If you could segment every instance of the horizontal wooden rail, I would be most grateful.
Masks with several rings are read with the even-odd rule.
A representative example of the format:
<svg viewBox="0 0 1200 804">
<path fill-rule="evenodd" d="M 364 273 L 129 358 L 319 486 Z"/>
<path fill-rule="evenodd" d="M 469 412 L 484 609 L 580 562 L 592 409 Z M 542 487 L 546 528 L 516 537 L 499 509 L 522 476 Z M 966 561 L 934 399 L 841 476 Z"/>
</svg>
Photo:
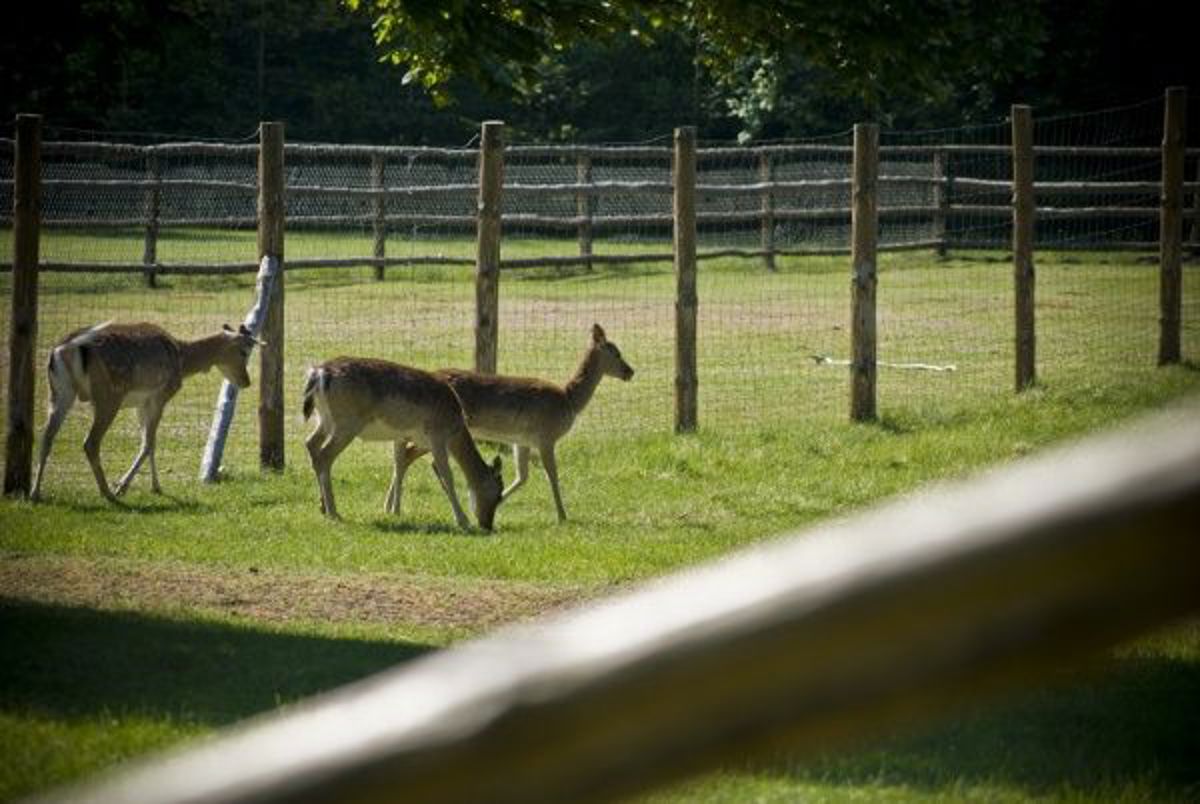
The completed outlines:
<svg viewBox="0 0 1200 804">
<path fill-rule="evenodd" d="M 392 186 L 375 188 L 365 187 L 321 185 L 287 185 L 286 191 L 289 196 L 338 196 L 350 198 L 389 198 L 458 195 L 470 197 L 479 191 L 476 183 L 446 183 L 436 185 Z"/>
<path fill-rule="evenodd" d="M 42 185 L 46 190 L 69 189 L 103 190 L 126 189 L 141 190 L 155 188 L 165 191 L 170 190 L 231 190 L 252 194 L 257 192 L 257 185 L 252 182 L 238 182 L 223 180 L 189 179 L 167 179 L 44 179 Z"/>
<path fill-rule="evenodd" d="M 162 156 L 256 156 L 258 143 L 177 142 L 147 145 L 124 143 L 51 141 L 43 143 L 43 155 L 98 155 L 137 158 L 151 153 Z M 428 159 L 474 162 L 478 156 L 478 148 L 446 148 L 419 146 L 342 145 L 292 142 L 285 145 L 286 157 L 364 159 L 379 156 L 400 161 L 416 161 Z M 506 148 L 506 155 L 515 160 L 564 160 L 587 157 L 603 161 L 670 161 L 670 146 L 513 145 Z M 699 162 L 744 157 L 751 161 L 763 155 L 786 156 L 850 157 L 853 149 L 847 144 L 817 143 L 790 143 L 750 146 L 699 147 L 697 154 Z M 881 158 L 901 156 L 929 157 L 936 153 L 1000 156 L 1011 156 L 1010 145 L 944 144 L 902 144 L 880 145 Z M 1045 156 L 1116 157 L 1155 159 L 1162 157 L 1159 147 L 1091 146 L 1035 146 L 1035 155 Z M 12 153 L 14 140 L 0 137 L 0 153 Z M 1200 154 L 1200 148 L 1187 148 L 1186 154 L 1189 159 Z"/>
<path fill-rule="evenodd" d="M 220 263 L 100 263 L 55 261 L 42 263 L 38 271 L 46 273 L 99 274 L 144 274 L 148 269 L 160 276 L 188 276 L 254 274 L 258 267 L 252 262 Z M 423 255 L 380 257 L 364 256 L 288 259 L 284 270 L 435 265 L 454 266 L 474 265 L 474 258 Z M 669 252 L 649 253 L 574 255 L 501 259 L 501 269 L 581 266 L 591 264 L 648 264 L 670 262 L 673 256 Z M 950 247 L 960 250 L 1006 252 L 1012 246 L 1006 230 L 992 239 L 967 238 L 881 241 L 877 251 L 891 253 Z M 850 254 L 847 245 L 778 247 L 772 250 L 737 248 L 700 249 L 696 255 L 699 261 L 731 257 L 761 259 L 770 254 L 783 257 L 833 256 Z M 1160 247 L 1158 241 L 1096 241 L 1085 239 L 1059 239 L 1043 237 L 1039 245 L 1040 252 L 1154 252 Z M 11 262 L 0 262 L 0 273 L 12 272 Z"/>
<path fill-rule="evenodd" d="M 1159 206 L 1133 207 L 1100 206 L 1082 207 L 1048 207 L 1038 206 L 1035 213 L 1038 219 L 1084 219 L 1107 218 L 1145 218 L 1156 219 L 1159 214 Z M 1011 218 L 1011 207 L 999 205 L 981 204 L 950 204 L 945 208 L 948 214 L 1004 218 Z"/>
<path fill-rule="evenodd" d="M 250 194 L 257 192 L 256 184 L 226 180 L 129 178 L 125 179 L 45 179 L 42 184 L 48 190 L 92 189 L 103 190 L 228 190 Z M 370 187 L 323 185 L 287 185 L 288 195 L 374 199 L 458 195 L 469 197 L 478 192 L 477 183 L 467 182 L 426 185 Z M 522 196 L 603 196 L 637 194 L 671 194 L 673 185 L 668 181 L 600 181 L 585 183 L 507 183 L 504 188 L 506 193 Z M 761 195 L 768 192 L 781 196 L 793 195 L 809 190 L 850 187 L 849 176 L 819 179 L 782 180 L 728 184 L 698 183 L 697 193 L 707 196 Z M 1154 196 L 1160 192 L 1160 183 L 1140 181 L 1056 182 L 1035 182 L 1035 192 L 1041 195 L 1116 194 Z M 930 176 L 883 175 L 877 180 L 881 186 L 950 187 L 959 192 L 970 191 L 1011 193 L 1011 182 L 1006 179 L 980 179 L 967 177 L 941 178 Z M 1183 191 L 1192 194 L 1200 192 L 1200 182 L 1184 182 Z"/>
<path fill-rule="evenodd" d="M 217 739 L 138 765 L 50 800 L 169 804 L 176 802 L 464 802 L 596 801 L 610 799 L 751 753 L 787 746 L 798 754 L 824 752 L 849 741 L 943 713 L 961 703 L 1057 673 L 1070 661 L 1200 608 L 1200 402 L 1194 399 L 1131 432 L 1103 436 L 966 482 L 925 491 L 861 515 L 749 550 L 702 569 L 691 570 L 601 603 L 447 650 L 230 730 Z"/>
<path fill-rule="evenodd" d="M 1112 240 L 1092 240 L 1086 236 L 1080 237 L 1068 236 L 1059 238 L 1049 237 L 1041 237 L 1037 245 L 1039 254 L 1045 254 L 1049 252 L 1136 252 L 1157 251 L 1160 247 L 1158 241 Z M 957 238 L 949 242 L 949 246 L 959 250 L 1001 251 L 1006 252 L 1011 249 L 1011 239 L 1006 228 L 993 239 L 975 238 Z"/>
<path fill-rule="evenodd" d="M 673 222 L 669 212 L 626 215 L 563 216 L 528 213 L 508 213 L 501 217 L 506 226 L 524 226 L 570 230 L 586 223 L 596 229 L 648 226 L 669 226 Z M 954 203 L 939 207 L 931 204 L 887 205 L 879 208 L 880 218 L 899 218 L 929 216 L 939 213 L 951 216 L 969 216 L 1007 219 L 1011 217 L 1011 206 L 1007 204 L 982 204 Z M 1037 216 L 1047 219 L 1152 218 L 1158 216 L 1159 206 L 1120 206 L 1046 207 L 1037 208 Z M 379 219 L 394 227 L 473 227 L 476 221 L 473 215 L 405 214 L 388 214 Z M 311 215 L 307 214 L 288 215 L 288 228 L 307 228 L 356 226 L 368 228 L 378 219 L 369 212 L 354 214 Z M 161 229 L 189 227 L 193 228 L 246 229 L 255 227 L 257 218 L 247 217 L 168 217 L 157 220 Z M 50 218 L 42 220 L 43 228 L 103 229 L 144 228 L 146 221 L 141 218 L 124 217 L 104 219 L 76 218 Z M 849 206 L 794 208 L 776 206 L 771 215 L 777 221 L 821 221 L 846 219 L 850 214 Z M 762 212 L 758 209 L 729 212 L 697 212 L 697 222 L 703 225 L 728 224 L 751 224 L 762 220 Z M 11 216 L 0 216 L 0 226 L 11 225 Z M 1195 216 L 1195 209 L 1187 209 L 1184 214 Z"/>
</svg>

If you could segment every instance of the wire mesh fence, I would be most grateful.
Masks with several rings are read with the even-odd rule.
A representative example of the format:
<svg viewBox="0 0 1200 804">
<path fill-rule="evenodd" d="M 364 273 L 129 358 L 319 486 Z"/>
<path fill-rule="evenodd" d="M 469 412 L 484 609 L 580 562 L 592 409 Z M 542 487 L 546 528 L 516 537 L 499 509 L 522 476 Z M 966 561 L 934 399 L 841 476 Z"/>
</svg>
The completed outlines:
<svg viewBox="0 0 1200 804">
<path fill-rule="evenodd" d="M 1103 366 L 1107 371 L 1136 372 L 1155 360 L 1158 345 L 1159 295 L 1158 237 L 1161 191 L 1161 143 L 1163 139 L 1163 103 L 1161 99 L 1128 107 L 1038 121 L 1035 135 L 1044 152 L 1038 155 L 1037 175 L 1046 177 L 1038 206 L 1038 242 L 1060 253 L 1042 262 L 1038 278 L 1040 339 L 1045 379 L 1051 382 L 1070 376 L 1087 376 Z M 1113 247 L 1131 249 L 1141 257 L 1117 259 L 1111 256 Z"/>
<path fill-rule="evenodd" d="M 734 429 L 845 418 L 852 138 L 845 132 L 811 140 L 746 146 L 703 142 L 697 150 L 698 342 L 700 421 L 705 428 Z M 498 354 L 500 372 L 564 381 L 575 371 L 594 322 L 602 324 L 638 372 L 632 382 L 606 381 L 576 428 L 595 437 L 670 430 L 674 395 L 675 281 L 672 260 L 672 147 L 662 142 L 566 147 L 510 141 L 505 148 Z M 478 150 L 289 143 L 286 150 L 285 363 L 288 462 L 304 461 L 297 398 L 307 366 L 341 353 L 376 356 L 425 367 L 473 365 Z M 43 186 L 36 426 L 43 425 L 46 387 L 41 367 L 54 343 L 76 328 L 111 319 L 156 321 L 180 337 L 196 337 L 240 320 L 254 299 L 257 143 L 79 144 L 49 128 L 42 154 Z M 883 132 L 880 156 L 879 387 L 880 409 L 954 407 L 1013 387 L 1010 126 L 1000 124 L 924 132 Z M 1162 101 L 1038 122 L 1036 134 L 1038 374 L 1049 382 L 1078 381 L 1096 370 L 1142 372 L 1153 366 L 1158 314 L 1157 242 Z M 164 419 L 159 462 L 167 476 L 195 473 L 219 383 L 216 374 L 187 383 Z M 246 399 L 237 415 L 226 461 L 234 471 L 254 465 L 254 403 Z M 90 485 L 86 463 L 68 453 L 83 440 L 88 416 L 69 417 L 53 472 Z M 1200 349 L 1200 298 L 1194 265 L 1184 269 L 1183 354 Z M 1200 157 L 1188 151 L 1185 237 L 1199 238 Z M 114 463 L 137 447 L 133 416 L 105 443 Z M 0 147 L 0 205 L 12 209 L 13 141 Z M 12 217 L 0 224 L 4 251 L 11 254 Z M 8 361 L 8 304 L 0 328 Z M 12 273 L 3 272 L 0 283 L 9 296 Z"/>
<path fill-rule="evenodd" d="M 882 411 L 902 405 L 921 407 L 959 403 L 1011 387 L 1013 359 L 1013 287 L 1011 261 L 1006 254 L 1011 244 L 1011 161 L 1008 126 L 1000 124 L 918 132 L 881 131 L 880 160 L 880 247 L 886 254 L 880 259 L 878 302 L 878 390 Z M 932 251 L 904 249 L 931 243 Z"/>
</svg>

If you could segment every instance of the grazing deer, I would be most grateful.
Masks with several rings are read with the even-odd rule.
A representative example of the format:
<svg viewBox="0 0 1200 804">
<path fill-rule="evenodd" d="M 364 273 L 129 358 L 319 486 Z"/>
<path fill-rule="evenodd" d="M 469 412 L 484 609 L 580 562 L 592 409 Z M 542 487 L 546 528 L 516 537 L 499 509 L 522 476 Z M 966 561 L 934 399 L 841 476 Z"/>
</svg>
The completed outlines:
<svg viewBox="0 0 1200 804">
<path fill-rule="evenodd" d="M 468 430 L 458 398 L 445 380 L 422 370 L 376 359 L 339 357 L 309 370 L 303 394 L 303 411 L 306 421 L 315 409 L 318 416 L 316 428 L 306 440 L 318 484 L 322 512 L 337 520 L 330 474 L 333 461 L 356 438 L 414 444 L 414 448 L 432 452 L 437 475 L 459 526 L 468 529 L 470 523 L 458 501 L 448 457 L 453 457 L 466 476 L 476 517 L 482 529 L 492 531 L 495 512 L 502 498 L 501 460 L 498 456 L 490 466 L 483 460 Z"/>
<path fill-rule="evenodd" d="M 188 377 L 217 367 L 226 379 L 243 389 L 251 384 L 246 365 L 253 346 L 259 342 L 243 325 L 236 331 L 227 326 L 216 334 L 193 341 L 178 340 L 159 327 L 151 323 L 120 324 L 109 322 L 70 333 L 51 353 L 48 366 L 50 392 L 49 416 L 40 445 L 38 466 L 30 499 L 38 500 L 47 459 L 57 433 L 77 398 L 93 404 L 94 420 L 83 447 L 101 494 L 112 501 L 124 493 L 145 460 L 149 458 L 153 492 L 161 493 L 155 458 L 156 434 L 164 408 Z M 110 491 L 100 459 L 101 442 L 122 407 L 137 407 L 142 433 L 141 449 L 130 468 Z"/>
<path fill-rule="evenodd" d="M 555 449 L 555 443 L 569 432 L 576 418 L 586 408 L 603 376 L 612 376 L 628 382 L 635 371 L 623 358 L 617 346 L 608 340 L 601 326 L 594 323 L 590 345 L 575 375 L 563 386 L 535 378 L 489 375 L 457 369 L 442 369 L 436 374 L 446 379 L 460 399 L 470 430 L 475 437 L 513 444 L 517 476 L 503 494 L 505 500 L 526 482 L 529 472 L 530 449 L 536 448 L 549 481 L 560 522 L 567 520 L 559 486 Z M 417 446 L 397 442 L 394 451 L 394 473 L 388 493 L 387 506 L 389 511 L 398 510 L 403 479 L 409 465 L 425 452 Z"/>
</svg>

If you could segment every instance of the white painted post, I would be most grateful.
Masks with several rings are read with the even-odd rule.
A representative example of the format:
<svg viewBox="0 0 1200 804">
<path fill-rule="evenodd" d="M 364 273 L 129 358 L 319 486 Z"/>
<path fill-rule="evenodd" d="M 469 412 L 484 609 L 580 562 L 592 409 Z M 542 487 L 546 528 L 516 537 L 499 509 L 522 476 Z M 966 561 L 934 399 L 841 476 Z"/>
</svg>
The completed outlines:
<svg viewBox="0 0 1200 804">
<path fill-rule="evenodd" d="M 203 482 L 212 483 L 219 480 L 222 458 L 225 444 L 235 411 L 239 388 L 225 379 L 219 393 L 209 434 L 202 460 L 200 478 Z M 267 310 L 282 262 L 276 256 L 263 256 L 256 281 L 256 294 L 255 303 L 244 319 L 243 325 L 256 337 L 261 330 L 266 318 Z"/>
</svg>

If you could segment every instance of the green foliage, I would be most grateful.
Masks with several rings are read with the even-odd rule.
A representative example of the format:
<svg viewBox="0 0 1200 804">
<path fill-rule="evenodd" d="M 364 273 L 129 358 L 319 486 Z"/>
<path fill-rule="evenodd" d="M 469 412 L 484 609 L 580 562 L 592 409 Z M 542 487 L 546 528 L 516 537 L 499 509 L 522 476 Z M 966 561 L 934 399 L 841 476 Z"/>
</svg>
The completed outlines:
<svg viewBox="0 0 1200 804">
<path fill-rule="evenodd" d="M 1166 84 L 1200 85 L 1186 26 L 1118 0 L 1001 4 L 971 0 L 817 3 L 539 2 L 431 3 L 355 0 L 355 14 L 331 0 L 238 3 L 231 0 L 48 0 L 24 6 L 0 32 L 0 107 L 10 120 L 18 112 L 43 112 L 49 126 L 164 133 L 185 137 L 246 138 L 264 118 L 286 121 L 289 139 L 449 145 L 467 142 L 484 119 L 504 119 L 521 139 L 628 141 L 662 136 L 678 125 L 697 125 L 705 138 L 813 136 L 872 118 L 898 128 L 945 127 L 1001 118 L 1013 102 L 1033 103 L 1038 114 L 1077 111 L 1158 96 Z"/>
<path fill-rule="evenodd" d="M 486 86 L 507 88 L 529 79 L 536 64 L 570 49 L 574 44 L 623 37 L 646 41 L 671 33 L 687 33 L 697 45 L 697 58 L 719 78 L 734 80 L 749 59 L 773 71 L 777 59 L 793 54 L 831 74 L 847 94 L 860 96 L 875 105 L 885 92 L 901 88 L 936 89 L 967 68 L 988 78 L 1003 77 L 1033 60 L 1042 29 L 1041 14 L 1035 2 L 1002 5 L 981 0 L 876 0 L 851 4 L 806 1 L 786 3 L 739 3 L 717 0 L 682 4 L 673 0 L 616 0 L 607 3 L 510 0 L 430 4 L 408 0 L 345 0 L 350 9 L 363 10 L 374 18 L 376 40 L 390 61 L 408 66 L 405 81 L 418 81 L 444 103 L 450 78 L 460 74 Z"/>
</svg>

